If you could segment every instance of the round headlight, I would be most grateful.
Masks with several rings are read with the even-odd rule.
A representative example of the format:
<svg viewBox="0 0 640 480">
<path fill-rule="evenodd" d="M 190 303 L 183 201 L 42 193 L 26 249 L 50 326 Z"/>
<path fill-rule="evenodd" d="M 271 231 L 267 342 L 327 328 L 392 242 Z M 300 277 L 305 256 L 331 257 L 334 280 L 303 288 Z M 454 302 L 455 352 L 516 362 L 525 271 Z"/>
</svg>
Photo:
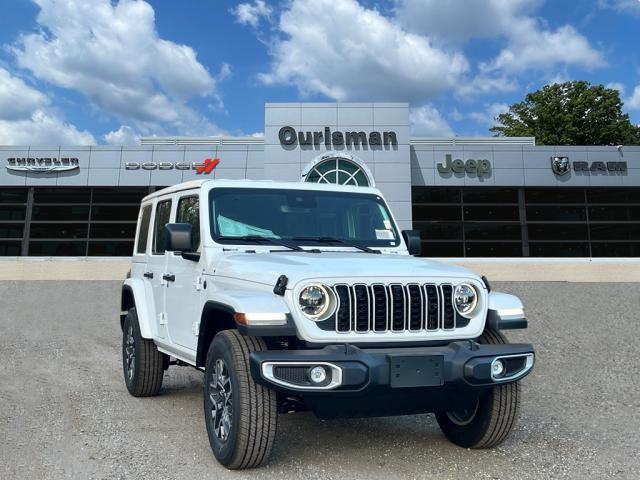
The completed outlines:
<svg viewBox="0 0 640 480">
<path fill-rule="evenodd" d="M 320 320 L 328 311 L 331 303 L 329 293 L 325 286 L 317 284 L 313 284 L 305 287 L 301 290 L 299 297 L 299 304 L 302 311 L 306 316 L 313 320 Z"/>
<path fill-rule="evenodd" d="M 453 302 L 456 309 L 459 314 L 466 317 L 471 316 L 477 305 L 478 301 L 478 295 L 476 289 L 472 286 L 468 284 L 460 284 L 455 287 L 453 297 Z"/>
</svg>

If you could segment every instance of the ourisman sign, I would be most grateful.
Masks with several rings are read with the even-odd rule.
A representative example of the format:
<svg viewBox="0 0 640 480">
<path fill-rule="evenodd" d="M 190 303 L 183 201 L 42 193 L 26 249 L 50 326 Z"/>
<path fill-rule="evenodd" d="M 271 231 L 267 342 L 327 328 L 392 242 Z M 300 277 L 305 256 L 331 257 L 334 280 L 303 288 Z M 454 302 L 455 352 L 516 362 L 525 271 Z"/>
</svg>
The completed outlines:
<svg viewBox="0 0 640 480">
<path fill-rule="evenodd" d="M 285 146 L 302 145 L 312 145 L 317 146 L 323 143 L 326 147 L 339 146 L 356 146 L 360 147 L 375 146 L 398 146 L 396 131 L 387 131 L 383 132 L 373 131 L 368 134 L 363 131 L 336 131 L 332 132 L 329 126 L 320 131 L 315 131 L 297 132 L 292 126 L 284 126 L 279 131 L 278 135 L 280 143 Z"/>
</svg>

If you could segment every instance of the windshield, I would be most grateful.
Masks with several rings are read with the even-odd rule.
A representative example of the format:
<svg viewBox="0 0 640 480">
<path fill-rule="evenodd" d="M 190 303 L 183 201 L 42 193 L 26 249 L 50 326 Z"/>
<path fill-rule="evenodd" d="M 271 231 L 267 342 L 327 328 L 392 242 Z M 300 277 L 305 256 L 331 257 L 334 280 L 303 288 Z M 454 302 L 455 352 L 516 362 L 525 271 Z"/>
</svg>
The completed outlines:
<svg viewBox="0 0 640 480">
<path fill-rule="evenodd" d="M 297 245 L 331 245 L 348 244 L 383 247 L 399 246 L 399 238 L 387 207 L 380 196 L 372 194 L 363 194 L 347 192 L 260 188 L 215 188 L 210 191 L 211 232 L 214 239 L 221 243 L 254 243 L 258 240 L 276 240 L 292 242 Z"/>
</svg>

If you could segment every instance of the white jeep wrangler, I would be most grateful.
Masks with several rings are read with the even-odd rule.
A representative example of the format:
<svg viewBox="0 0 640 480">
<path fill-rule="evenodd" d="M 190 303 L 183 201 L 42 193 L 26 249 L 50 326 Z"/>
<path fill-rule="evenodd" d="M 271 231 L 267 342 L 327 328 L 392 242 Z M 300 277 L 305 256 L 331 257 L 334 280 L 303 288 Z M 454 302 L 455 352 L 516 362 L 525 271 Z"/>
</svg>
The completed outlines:
<svg viewBox="0 0 640 480">
<path fill-rule="evenodd" d="M 444 435 L 457 445 L 474 448 L 492 447 L 503 441 L 513 427 L 519 404 L 519 380 L 531 371 L 535 356 L 530 344 L 508 344 L 500 330 L 528 326 L 519 298 L 491 291 L 488 281 L 465 269 L 411 256 L 419 254 L 420 238 L 416 231 L 400 232 L 378 189 L 321 184 L 215 180 L 190 182 L 164 189 L 142 199 L 131 270 L 122 288 L 122 352 L 125 383 L 132 396 L 148 396 L 160 393 L 164 371 L 171 365 L 191 365 L 204 372 L 204 416 L 211 448 L 219 462 L 232 469 L 256 467 L 267 460 L 275 440 L 278 413 L 309 410 L 322 417 L 395 415 L 434 412 Z"/>
</svg>

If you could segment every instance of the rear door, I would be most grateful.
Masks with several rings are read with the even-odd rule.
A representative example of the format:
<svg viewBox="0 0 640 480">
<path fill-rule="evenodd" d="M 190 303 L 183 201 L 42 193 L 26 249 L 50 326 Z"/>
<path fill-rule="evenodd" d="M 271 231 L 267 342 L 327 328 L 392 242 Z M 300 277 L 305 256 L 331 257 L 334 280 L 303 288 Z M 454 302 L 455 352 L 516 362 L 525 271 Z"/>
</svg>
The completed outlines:
<svg viewBox="0 0 640 480">
<path fill-rule="evenodd" d="M 197 338 L 200 315 L 201 292 L 203 283 L 201 262 L 184 259 L 180 254 L 169 253 L 167 272 L 175 280 L 167 283 L 166 292 L 166 309 L 169 334 L 172 342 L 191 350 L 195 351 L 197 347 Z M 200 208 L 198 196 L 197 192 L 182 192 L 175 197 L 176 204 L 175 223 L 188 223 L 192 225 L 193 240 L 191 252 L 201 252 L 200 231 Z"/>
<path fill-rule="evenodd" d="M 170 221 L 173 202 L 171 197 L 161 197 L 155 202 L 153 228 L 149 251 L 147 258 L 147 266 L 146 271 L 152 286 L 156 315 L 156 321 L 158 334 L 159 338 L 167 342 L 168 338 L 165 291 L 168 283 L 163 277 L 166 271 L 168 260 L 168 254 L 165 250 L 165 245 L 166 235 L 164 227 Z"/>
</svg>

